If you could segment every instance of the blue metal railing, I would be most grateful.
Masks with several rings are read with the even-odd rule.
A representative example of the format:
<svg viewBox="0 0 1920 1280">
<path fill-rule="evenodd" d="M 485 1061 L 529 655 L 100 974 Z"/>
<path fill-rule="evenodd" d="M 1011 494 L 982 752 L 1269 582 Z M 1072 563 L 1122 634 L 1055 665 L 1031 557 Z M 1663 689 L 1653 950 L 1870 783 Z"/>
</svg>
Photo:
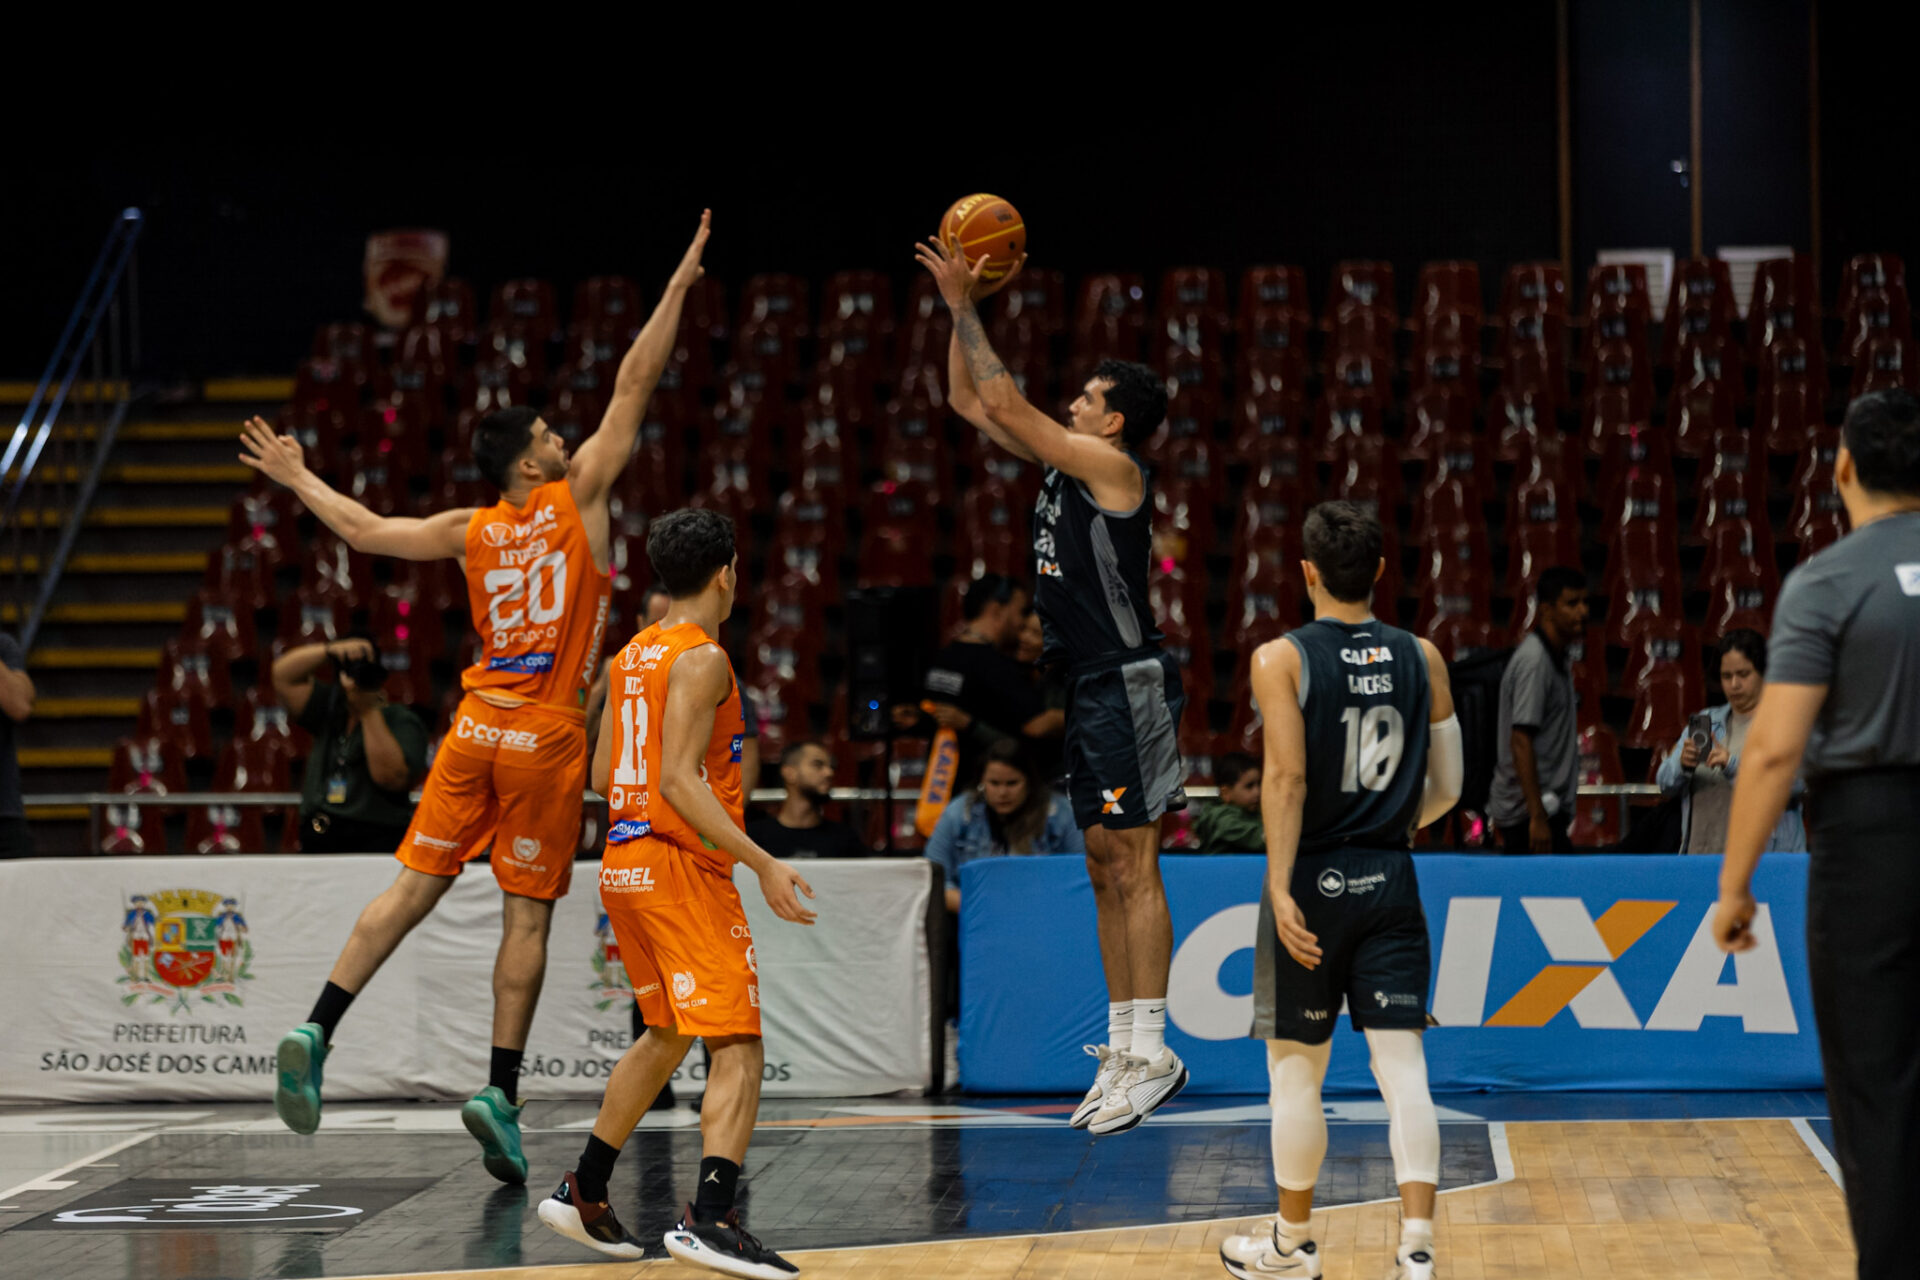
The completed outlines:
<svg viewBox="0 0 1920 1280">
<path fill-rule="evenodd" d="M 135 248 L 145 221 L 141 212 L 130 207 L 119 216 L 109 232 L 54 351 L 0 459 L 0 484 L 5 486 L 0 518 L 11 553 L 10 595 L 22 650 L 30 649 L 82 527 L 132 397 L 131 375 L 140 358 Z M 62 424 L 60 415 L 71 406 L 73 411 Z"/>
</svg>

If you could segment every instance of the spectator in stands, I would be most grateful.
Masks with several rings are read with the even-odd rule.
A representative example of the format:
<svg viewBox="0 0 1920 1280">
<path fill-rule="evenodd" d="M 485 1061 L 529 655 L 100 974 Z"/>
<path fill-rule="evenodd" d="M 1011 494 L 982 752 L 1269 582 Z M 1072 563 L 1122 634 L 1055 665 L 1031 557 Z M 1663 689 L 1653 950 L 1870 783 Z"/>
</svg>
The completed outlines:
<svg viewBox="0 0 1920 1280">
<path fill-rule="evenodd" d="M 1489 818 L 1500 831 L 1505 851 L 1509 854 L 1571 852 L 1570 828 L 1575 812 L 1578 767 L 1577 734 L 1578 699 L 1567 654 L 1568 646 L 1583 635 L 1587 620 L 1586 579 L 1577 569 L 1554 567 L 1543 571 L 1536 588 L 1537 624 L 1511 657 L 1500 686 L 1497 762 L 1489 796 Z"/>
<path fill-rule="evenodd" d="M 806 740 L 789 745 L 780 758 L 780 774 L 785 790 L 785 798 L 775 815 L 754 819 L 746 828 L 749 837 L 779 859 L 861 857 L 871 853 L 847 824 L 826 820 L 821 811 L 828 798 L 834 770 L 832 758 L 821 742 Z"/>
<path fill-rule="evenodd" d="M 960 867 L 979 858 L 1052 854 L 1084 854 L 1085 846 L 1066 799 L 1049 790 L 1037 776 L 1016 740 L 1002 738 L 986 749 L 979 787 L 949 803 L 926 846 L 926 856 L 945 870 L 947 909 L 958 912 L 960 901 L 958 878 Z"/>
<path fill-rule="evenodd" d="M 1068 695 L 1068 682 L 1063 668 L 1046 668 L 1039 665 L 1045 647 L 1043 627 L 1037 611 L 1029 608 L 1021 625 L 1014 654 L 1016 661 L 1032 672 L 1031 679 L 1039 692 L 1043 709 L 1035 723 L 1035 733 L 1029 737 L 1028 747 L 1038 774 L 1051 782 L 1059 779 L 1061 763 L 1061 749 Z"/>
<path fill-rule="evenodd" d="M 655 582 L 644 590 L 641 603 L 639 629 L 643 629 L 656 623 L 664 616 L 670 606 L 671 596 L 663 586 Z"/>
<path fill-rule="evenodd" d="M 373 644 L 363 637 L 301 646 L 288 651 L 273 664 L 271 676 L 276 695 L 287 708 L 292 722 L 314 735 L 304 780 L 300 816 L 300 846 L 303 852 L 377 852 L 398 847 L 413 816 L 412 786 L 427 773 L 427 726 L 411 709 L 390 705 L 378 686 L 385 676 Z M 337 683 L 314 680 L 316 670 L 331 660 L 337 668 Z"/>
<path fill-rule="evenodd" d="M 34 683 L 25 670 L 25 659 L 18 641 L 11 635 L 0 633 L 0 712 L 5 713 L 0 719 L 0 858 L 33 857 L 34 849 L 25 816 L 14 726 L 27 720 L 32 713 L 36 695 Z"/>
<path fill-rule="evenodd" d="M 924 678 L 925 699 L 935 707 L 931 721 L 960 734 L 960 763 L 955 782 L 963 788 L 978 780 L 987 748 L 1002 739 L 1013 739 L 1032 749 L 1032 739 L 1061 735 L 1065 716 L 1048 716 L 1030 672 L 1010 656 L 1030 608 L 1029 594 L 1009 577 L 989 573 L 969 583 L 963 602 L 964 624 L 953 642 L 933 654 Z M 895 707 L 896 727 L 931 731 L 918 708 Z"/>
<path fill-rule="evenodd" d="M 1244 752 L 1223 753 L 1215 762 L 1214 777 L 1220 791 L 1219 800 L 1201 808 L 1193 820 L 1192 831 L 1199 853 L 1265 853 L 1266 844 L 1260 801 L 1261 770 L 1259 762 Z"/>
<path fill-rule="evenodd" d="M 1729 630 L 1720 645 L 1719 678 L 1727 703 L 1703 710 L 1709 726 L 1709 745 L 1703 753 L 1689 730 L 1660 764 L 1655 780 L 1665 796 L 1681 796 L 1682 830 L 1679 852 L 1721 855 L 1725 850 L 1726 831 L 1735 781 L 1748 730 L 1765 686 L 1767 647 L 1765 638 L 1753 629 Z M 1766 852 L 1805 852 L 1807 847 L 1804 827 L 1797 805 L 1790 805 L 1777 823 L 1767 845 Z M 1792 792 L 1797 798 L 1803 785 L 1796 774 Z"/>
</svg>

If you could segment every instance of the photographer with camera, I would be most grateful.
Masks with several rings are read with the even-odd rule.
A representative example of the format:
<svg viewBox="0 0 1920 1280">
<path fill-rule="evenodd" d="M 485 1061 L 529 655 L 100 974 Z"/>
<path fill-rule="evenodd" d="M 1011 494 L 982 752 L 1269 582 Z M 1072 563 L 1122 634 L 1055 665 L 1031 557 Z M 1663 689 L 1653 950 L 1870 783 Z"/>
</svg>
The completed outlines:
<svg viewBox="0 0 1920 1280">
<path fill-rule="evenodd" d="M 399 846 L 413 815 L 411 785 L 427 771 L 427 727 L 411 709 L 390 705 L 381 689 L 387 675 L 372 642 L 361 637 L 293 648 L 274 662 L 271 676 L 276 695 L 287 708 L 292 722 L 313 734 L 313 746 L 307 762 L 299 820 L 302 852 L 379 852 Z M 315 681 L 315 673 L 330 660 L 335 668 L 336 682 Z"/>
<path fill-rule="evenodd" d="M 1724 854 L 1732 795 L 1746 736 L 1766 683 L 1767 642 L 1757 631 L 1743 628 L 1727 631 L 1719 646 L 1718 677 L 1727 702 L 1692 714 L 1681 738 L 1660 765 L 1655 778 L 1665 797 L 1682 796 L 1682 831 L 1679 853 Z M 1772 833 L 1767 852 L 1804 851 L 1808 848 L 1801 816 L 1795 804 L 1784 812 Z M 1802 785 L 1796 777 L 1792 793 L 1798 798 Z"/>
</svg>

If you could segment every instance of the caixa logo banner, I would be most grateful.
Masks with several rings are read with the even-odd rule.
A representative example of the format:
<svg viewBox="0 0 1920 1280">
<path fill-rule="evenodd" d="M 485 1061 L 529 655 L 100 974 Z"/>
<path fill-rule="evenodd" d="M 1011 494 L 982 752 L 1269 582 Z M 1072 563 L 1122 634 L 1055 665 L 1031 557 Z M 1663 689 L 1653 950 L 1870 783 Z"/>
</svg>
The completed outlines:
<svg viewBox="0 0 1920 1280">
<path fill-rule="evenodd" d="M 1733 958 L 1720 953 L 1709 933 L 1720 860 L 1700 857 L 1484 857 L 1422 854 L 1416 861 L 1433 950 L 1428 1059 L 1435 1089 L 1817 1089 L 1821 1079 L 1804 959 L 1806 855 L 1769 855 L 1756 878 L 1756 948 Z M 1014 1092 L 1084 1090 L 1087 1070 L 1079 1045 L 1104 1040 L 1105 1002 L 1083 862 L 1075 857 L 978 861 L 963 868 L 961 1072 L 967 1088 Z M 1263 858 L 1169 856 L 1161 863 L 1176 932 L 1169 995 L 1169 1039 L 1193 1072 L 1193 1090 L 1220 1093 L 1266 1093 L 1263 1051 L 1245 1035 L 1252 1018 L 1253 954 Z M 1328 1089 L 1372 1091 L 1366 1049 L 1342 1008 Z M 1347 993 L 1350 1005 L 1394 996 L 1357 988 Z M 1327 893 L 1334 877 L 1321 875 L 1309 892 Z"/>
</svg>

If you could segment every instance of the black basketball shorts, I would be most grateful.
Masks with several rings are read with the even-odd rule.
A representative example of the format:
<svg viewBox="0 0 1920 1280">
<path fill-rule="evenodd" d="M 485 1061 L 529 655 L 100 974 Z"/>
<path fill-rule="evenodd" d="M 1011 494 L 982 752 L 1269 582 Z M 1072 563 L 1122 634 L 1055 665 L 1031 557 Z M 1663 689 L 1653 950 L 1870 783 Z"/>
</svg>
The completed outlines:
<svg viewBox="0 0 1920 1280">
<path fill-rule="evenodd" d="M 1149 650 L 1134 656 L 1070 673 L 1063 749 L 1069 794 L 1076 825 L 1083 830 L 1096 826 L 1122 830 L 1147 825 L 1187 806 L 1178 742 L 1178 726 L 1185 702 L 1178 662 L 1163 651 Z"/>
</svg>

